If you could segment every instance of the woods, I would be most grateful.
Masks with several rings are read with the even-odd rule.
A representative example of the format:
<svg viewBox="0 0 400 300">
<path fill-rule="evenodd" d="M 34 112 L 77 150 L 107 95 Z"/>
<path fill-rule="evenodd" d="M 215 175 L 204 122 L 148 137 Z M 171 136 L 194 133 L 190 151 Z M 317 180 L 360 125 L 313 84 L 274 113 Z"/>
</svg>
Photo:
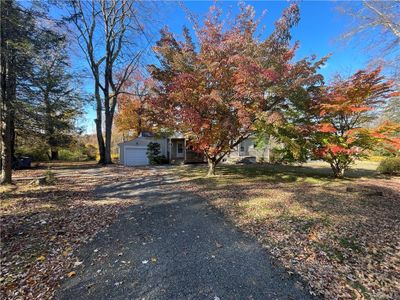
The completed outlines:
<svg viewBox="0 0 400 300">
<path fill-rule="evenodd" d="M 2 134 L 2 182 L 11 183 L 11 169 L 16 160 L 17 144 L 35 147 L 35 144 L 42 144 L 49 152 L 49 159 L 58 159 L 58 149 L 69 144 L 72 140 L 72 136 L 77 130 L 75 122 L 82 112 L 83 96 L 79 90 L 79 83 L 75 79 L 70 69 L 69 57 L 67 53 L 67 43 L 66 36 L 60 33 L 54 26 L 55 21 L 48 18 L 46 12 L 48 8 L 44 5 L 34 9 L 20 6 L 17 2 L 3 0 L 2 5 L 2 24 L 1 28 L 2 38 Z M 51 25 L 39 25 L 45 21 Z"/>
</svg>

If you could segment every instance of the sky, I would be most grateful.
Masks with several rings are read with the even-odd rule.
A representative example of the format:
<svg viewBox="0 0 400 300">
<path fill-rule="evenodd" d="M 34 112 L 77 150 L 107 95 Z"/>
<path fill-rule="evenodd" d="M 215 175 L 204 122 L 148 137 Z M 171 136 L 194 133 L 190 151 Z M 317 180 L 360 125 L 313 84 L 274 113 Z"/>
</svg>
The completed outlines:
<svg viewBox="0 0 400 300">
<path fill-rule="evenodd" d="M 297 51 L 295 59 L 299 59 L 314 54 L 320 57 L 331 54 L 327 64 L 319 71 L 328 81 L 336 74 L 348 76 L 358 70 L 366 67 L 370 56 L 363 49 L 359 42 L 351 41 L 347 43 L 339 41 L 339 37 L 345 32 L 352 20 L 347 16 L 339 13 L 337 7 L 346 3 L 334 1 L 299 1 L 301 19 L 299 23 L 292 31 L 293 41 L 299 41 L 300 47 Z M 154 35 L 154 43 L 158 37 L 157 29 L 166 26 L 176 35 L 180 36 L 184 25 L 191 30 L 192 26 L 178 2 L 169 1 L 159 6 L 156 12 L 155 21 L 151 25 Z M 248 1 L 244 3 L 253 5 L 258 16 L 266 9 L 266 13 L 260 25 L 266 27 L 265 34 L 273 30 L 274 23 L 280 16 L 283 10 L 290 5 L 290 1 Z M 184 6 L 193 13 L 203 19 L 213 1 L 185 1 Z M 95 115 L 94 107 L 88 105 L 85 110 L 85 115 L 80 122 L 86 133 L 93 133 L 95 129 L 94 121 Z M 220 1 L 218 5 L 226 12 L 231 10 L 234 15 L 238 10 L 238 3 L 234 1 Z M 85 81 L 85 89 L 89 92 L 93 89 L 90 81 Z M 150 54 L 145 60 L 150 63 L 156 61 Z"/>
</svg>

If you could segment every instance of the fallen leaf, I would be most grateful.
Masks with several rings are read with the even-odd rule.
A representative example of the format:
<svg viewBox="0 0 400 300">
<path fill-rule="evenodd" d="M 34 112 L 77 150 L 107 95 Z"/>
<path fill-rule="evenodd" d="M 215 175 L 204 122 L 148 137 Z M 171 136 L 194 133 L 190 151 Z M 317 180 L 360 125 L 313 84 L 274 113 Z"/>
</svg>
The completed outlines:
<svg viewBox="0 0 400 300">
<path fill-rule="evenodd" d="M 75 267 L 79 266 L 83 264 L 83 261 L 76 261 L 74 264 Z"/>
<path fill-rule="evenodd" d="M 74 271 L 72 271 L 67 274 L 68 277 L 72 277 L 76 275 L 76 272 Z"/>
</svg>

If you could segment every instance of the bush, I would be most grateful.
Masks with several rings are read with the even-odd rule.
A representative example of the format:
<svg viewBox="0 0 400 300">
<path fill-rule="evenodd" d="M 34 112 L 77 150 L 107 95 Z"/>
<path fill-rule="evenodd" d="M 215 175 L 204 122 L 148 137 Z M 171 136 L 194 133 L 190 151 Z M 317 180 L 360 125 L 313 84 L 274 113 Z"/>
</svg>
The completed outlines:
<svg viewBox="0 0 400 300">
<path fill-rule="evenodd" d="M 48 153 L 48 149 L 46 145 L 42 145 L 34 147 L 22 146 L 18 147 L 15 152 L 17 156 L 25 156 L 29 157 L 34 161 L 48 161 L 49 159 Z"/>
<path fill-rule="evenodd" d="M 75 151 L 72 151 L 68 149 L 60 149 L 59 152 L 59 160 L 68 161 L 79 161 L 83 159 L 81 158 L 87 158 L 83 156 L 83 155 L 79 150 Z"/>
<path fill-rule="evenodd" d="M 45 183 L 50 185 L 55 183 L 56 179 L 55 175 L 51 170 L 47 170 L 49 171 L 46 171 L 44 175 L 45 177 Z"/>
<path fill-rule="evenodd" d="M 285 164 L 302 163 L 306 162 L 308 158 L 309 154 L 307 149 L 305 148 L 300 148 L 295 151 L 291 148 L 287 147 L 282 148 L 278 147 L 276 147 L 271 150 L 270 159 L 270 161 L 273 163 Z"/>
<path fill-rule="evenodd" d="M 117 153 L 112 153 L 111 156 L 112 161 L 118 161 L 119 159 L 119 154 Z"/>
<path fill-rule="evenodd" d="M 168 161 L 166 157 L 162 155 L 160 155 L 161 151 L 160 150 L 160 144 L 155 142 L 150 142 L 147 147 L 147 151 L 146 153 L 150 164 L 153 165 L 165 164 L 169 162 Z"/>
<path fill-rule="evenodd" d="M 385 174 L 394 175 L 400 175 L 400 157 L 393 157 L 391 158 L 387 158 L 381 161 L 380 165 L 379 165 L 377 170 L 381 173 Z"/>
<path fill-rule="evenodd" d="M 97 147 L 91 144 L 85 144 L 83 150 L 83 154 L 86 155 L 86 156 L 88 160 L 92 160 L 96 159 L 96 156 L 98 152 Z"/>
</svg>

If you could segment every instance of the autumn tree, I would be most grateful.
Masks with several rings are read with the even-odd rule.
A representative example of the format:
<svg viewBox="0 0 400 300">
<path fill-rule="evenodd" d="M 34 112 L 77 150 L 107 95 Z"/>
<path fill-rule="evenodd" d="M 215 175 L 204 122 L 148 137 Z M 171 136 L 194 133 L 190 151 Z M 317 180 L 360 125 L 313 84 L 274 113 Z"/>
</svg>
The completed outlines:
<svg viewBox="0 0 400 300">
<path fill-rule="evenodd" d="M 198 42 L 198 48 L 193 41 L 187 28 L 183 32 L 183 41 L 177 40 L 173 34 L 166 29 L 161 32 L 161 38 L 154 49 L 161 62 L 159 66 L 151 65 L 149 69 L 154 81 L 154 90 L 157 95 L 153 100 L 153 107 L 168 126 L 177 130 L 185 135 L 195 150 L 204 153 L 209 165 L 208 175 L 214 175 L 216 165 L 236 146 L 254 132 L 255 121 L 264 113 L 278 109 L 285 99 L 285 89 L 279 86 L 284 83 L 301 84 L 299 80 L 289 80 L 288 76 L 296 79 L 309 77 L 303 70 L 307 60 L 297 63 L 292 62 L 297 45 L 290 46 L 290 29 L 299 22 L 299 9 L 294 4 L 284 11 L 282 16 L 276 23 L 275 30 L 265 40 L 260 40 L 255 37 L 260 20 L 256 19 L 253 7 L 241 4 L 239 13 L 234 20 L 222 20 L 220 10 L 213 5 L 202 27 L 195 19 L 194 27 Z"/>
<path fill-rule="evenodd" d="M 148 84 L 148 80 L 141 71 L 136 71 L 124 84 L 123 89 L 124 93 L 119 97 L 118 106 L 115 118 L 115 125 L 118 131 L 136 137 L 143 131 L 151 130 L 150 117 L 151 111 L 150 113 L 148 102 L 150 95 L 150 90 Z"/>
<path fill-rule="evenodd" d="M 313 149 L 316 156 L 329 163 L 331 167 L 335 177 L 343 177 L 345 171 L 355 160 L 365 156 L 367 150 L 374 149 L 379 142 L 390 143 L 395 146 L 397 144 L 392 140 L 391 135 L 397 131 L 396 127 L 386 125 L 374 130 L 364 127 L 376 118 L 380 106 L 384 103 L 385 99 L 398 95 L 392 91 L 393 83 L 384 79 L 380 74 L 382 68 L 377 68 L 371 71 L 359 71 L 348 79 L 344 79 L 338 78 L 329 86 L 318 100 L 314 111 L 318 120 L 314 127 L 311 135 L 314 145 Z"/>
</svg>

